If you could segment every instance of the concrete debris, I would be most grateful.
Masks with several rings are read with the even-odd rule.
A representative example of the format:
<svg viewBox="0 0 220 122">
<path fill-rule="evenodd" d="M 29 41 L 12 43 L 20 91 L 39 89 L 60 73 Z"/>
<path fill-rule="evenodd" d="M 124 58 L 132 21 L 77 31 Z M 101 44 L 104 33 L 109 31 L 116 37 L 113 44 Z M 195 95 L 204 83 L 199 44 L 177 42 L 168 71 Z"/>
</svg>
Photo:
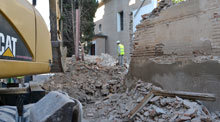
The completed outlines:
<svg viewBox="0 0 220 122">
<path fill-rule="evenodd" d="M 144 112 L 144 116 L 147 117 L 149 116 L 149 111 L 145 111 L 147 112 Z"/>
<path fill-rule="evenodd" d="M 137 100 L 138 103 L 142 101 L 141 100 L 145 97 L 141 96 L 143 97 L 139 97 Z"/>
<path fill-rule="evenodd" d="M 184 114 L 184 116 L 195 117 L 195 113 L 199 110 L 195 109 L 191 109 L 187 110 Z"/>
<path fill-rule="evenodd" d="M 145 82 L 137 79 L 128 79 L 134 81 L 134 86 L 126 92 L 125 81 L 126 83 L 127 78 L 125 78 L 127 71 L 126 67 L 115 66 L 114 59 L 99 58 L 103 56 L 86 56 L 84 62 L 79 61 L 79 62 L 74 61 L 74 58 L 67 58 L 67 63 L 68 67 L 67 71 L 63 74 L 56 74 L 51 77 L 49 81 L 45 82 L 44 86 L 46 90 L 60 90 L 68 93 L 70 97 L 80 100 L 83 106 L 83 119 L 90 122 L 109 121 L 128 121 L 128 114 L 139 104 L 144 100 L 145 96 L 149 94 L 152 89 L 162 90 L 158 87 L 157 87 L 150 83 Z M 197 121 L 195 120 L 204 121 L 219 121 L 220 117 L 218 112 L 210 113 L 200 102 L 191 100 L 185 99 L 178 97 L 152 96 L 150 100 L 140 108 L 134 116 L 132 120 L 136 122 L 151 121 Z M 104 62 L 106 63 L 99 63 Z"/>
<path fill-rule="evenodd" d="M 85 56 L 85 60 L 86 60 L 91 63 L 94 63 L 98 65 L 105 66 L 115 66 L 117 62 L 118 61 L 111 56 L 107 54 L 102 53 L 101 56 L 91 56 L 89 55 Z"/>
<path fill-rule="evenodd" d="M 180 118 L 175 121 L 181 122 L 184 121 L 191 120 L 191 117 L 184 116 L 180 116 L 182 117 L 178 117 Z"/>
<path fill-rule="evenodd" d="M 174 122 L 178 116 L 178 114 L 176 114 L 172 117 L 171 118 L 170 120 L 169 118 L 169 122 Z"/>
<path fill-rule="evenodd" d="M 153 97 L 150 101 L 150 102 L 154 102 L 160 99 L 162 97 L 160 96 L 157 96 Z"/>
<path fill-rule="evenodd" d="M 145 96 L 137 106 L 133 109 L 131 111 L 128 115 L 128 118 L 131 119 L 146 105 L 151 99 L 154 95 L 153 96 L 152 92 L 151 92 Z"/>
<path fill-rule="evenodd" d="M 95 115 L 92 113 L 87 113 L 87 117 L 93 117 Z"/>
<path fill-rule="evenodd" d="M 165 114 L 166 113 L 163 109 L 156 106 L 153 106 L 153 107 L 157 114 Z"/>
</svg>

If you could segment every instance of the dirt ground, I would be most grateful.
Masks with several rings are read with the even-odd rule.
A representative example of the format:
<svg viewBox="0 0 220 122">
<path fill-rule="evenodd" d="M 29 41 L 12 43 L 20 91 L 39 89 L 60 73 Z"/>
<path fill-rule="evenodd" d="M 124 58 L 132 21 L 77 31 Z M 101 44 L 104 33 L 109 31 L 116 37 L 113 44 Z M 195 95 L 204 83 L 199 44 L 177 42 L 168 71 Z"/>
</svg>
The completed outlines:
<svg viewBox="0 0 220 122">
<path fill-rule="evenodd" d="M 151 89 L 161 89 L 151 84 L 134 78 L 130 79 L 130 77 L 126 75 L 128 71 L 128 66 L 121 67 L 116 65 L 117 61 L 109 55 L 104 54 L 101 56 L 86 56 L 85 61 L 75 61 L 73 57 L 67 59 L 67 71 L 63 73 L 56 74 L 53 76 L 44 84 L 44 88 L 49 91 L 53 91 L 55 90 L 62 91 L 68 93 L 72 97 L 79 100 L 83 105 L 83 117 L 84 121 L 91 122 L 115 122 L 128 121 L 127 116 L 132 109 L 143 99 L 145 95 L 149 94 Z M 150 121 L 160 122 L 173 121 L 188 121 L 197 122 L 202 121 L 207 122 L 216 121 L 220 121 L 220 112 L 214 112 L 210 113 L 206 108 L 200 101 L 193 101 L 176 97 L 174 98 L 158 96 L 154 96 L 149 103 L 144 106 L 133 118 L 131 121 L 139 122 Z M 136 83 L 132 87 L 127 84 L 132 82 Z M 126 88 L 129 87 L 129 90 Z"/>
</svg>

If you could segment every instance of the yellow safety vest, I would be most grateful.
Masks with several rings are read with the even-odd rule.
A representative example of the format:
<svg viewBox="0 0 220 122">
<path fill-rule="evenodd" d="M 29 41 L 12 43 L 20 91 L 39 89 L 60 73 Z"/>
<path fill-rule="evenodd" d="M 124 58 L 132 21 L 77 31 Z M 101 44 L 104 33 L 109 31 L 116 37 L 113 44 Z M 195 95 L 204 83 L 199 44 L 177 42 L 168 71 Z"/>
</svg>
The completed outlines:
<svg viewBox="0 0 220 122">
<path fill-rule="evenodd" d="M 124 50 L 124 45 L 120 44 L 118 45 L 120 50 L 121 51 L 118 51 L 119 56 L 120 55 L 124 55 L 125 51 Z"/>
<path fill-rule="evenodd" d="M 23 76 L 20 76 L 18 77 L 15 78 L 21 79 L 25 77 Z"/>
</svg>

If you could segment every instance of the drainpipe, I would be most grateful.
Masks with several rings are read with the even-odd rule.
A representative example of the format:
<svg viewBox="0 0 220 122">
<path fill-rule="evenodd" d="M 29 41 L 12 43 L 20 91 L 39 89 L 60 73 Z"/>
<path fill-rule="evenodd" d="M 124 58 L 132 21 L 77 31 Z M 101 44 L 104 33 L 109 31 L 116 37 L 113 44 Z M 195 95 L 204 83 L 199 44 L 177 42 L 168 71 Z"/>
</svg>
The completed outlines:
<svg viewBox="0 0 220 122">
<path fill-rule="evenodd" d="M 80 35 L 80 16 L 79 1 L 78 0 L 74 1 L 77 3 L 75 3 L 76 13 L 76 33 L 75 48 L 75 54 L 76 60 L 79 60 L 79 49 Z"/>
</svg>

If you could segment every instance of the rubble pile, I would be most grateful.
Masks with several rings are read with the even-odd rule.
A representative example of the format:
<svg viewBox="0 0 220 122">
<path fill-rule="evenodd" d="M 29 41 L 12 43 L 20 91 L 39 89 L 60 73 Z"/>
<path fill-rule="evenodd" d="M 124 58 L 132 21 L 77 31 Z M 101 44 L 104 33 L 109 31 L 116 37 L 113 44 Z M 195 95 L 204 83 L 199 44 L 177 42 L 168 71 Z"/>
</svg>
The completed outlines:
<svg viewBox="0 0 220 122">
<path fill-rule="evenodd" d="M 214 119 L 218 119 L 218 117 L 214 115 L 212 116 L 206 108 L 205 106 L 204 106 L 199 102 L 182 99 L 178 97 L 174 98 L 167 97 L 155 96 L 150 100 L 149 104 L 144 107 L 137 115 L 135 118 L 136 121 L 144 121 L 142 120 L 157 121 L 161 122 L 168 121 L 172 122 L 175 121 L 179 122 L 182 121 L 189 121 L 189 120 L 193 122 L 203 121 L 208 122 L 213 121 L 217 121 Z"/>
<path fill-rule="evenodd" d="M 207 122 L 216 121 L 220 118 L 219 114 L 215 113 L 210 114 L 210 113 L 202 103 L 198 101 L 192 101 L 176 97 L 175 98 L 158 96 L 154 96 L 149 103 L 144 106 L 133 118 L 133 121 L 137 122 L 150 121 L 164 122 L 168 121 L 172 122 L 177 121 L 177 122 L 186 121 L 198 122 L 201 121 Z M 107 97 L 84 109 L 85 111 L 84 118 L 89 118 L 94 122 L 99 120 L 120 121 L 128 121 L 127 116 L 132 109 L 141 102 L 145 95 L 149 93 L 151 89 L 161 89 L 156 87 L 149 83 L 144 82 L 139 80 L 135 88 L 130 91 L 129 93 L 111 94 Z"/>
<path fill-rule="evenodd" d="M 86 56 L 85 58 L 85 62 L 81 61 L 74 61 L 74 57 L 72 58 L 68 58 L 66 62 L 67 62 L 67 67 L 68 67 L 67 71 L 63 74 L 62 73 L 54 75 L 48 82 L 45 82 L 44 87 L 45 89 L 50 91 L 54 90 L 58 90 L 66 92 L 72 97 L 73 97 L 79 100 L 83 103 L 92 103 L 97 99 L 101 97 L 109 95 L 111 93 L 118 93 L 121 89 L 122 91 L 122 85 L 123 77 L 125 73 L 126 69 L 123 67 L 112 67 L 116 64 L 115 58 L 114 60 L 111 56 L 104 54 L 100 57 L 96 56 Z"/>
<path fill-rule="evenodd" d="M 135 79 L 128 79 L 132 80 L 136 83 L 132 90 L 126 92 L 125 84 L 127 69 L 123 67 L 116 66 L 111 64 L 112 58 L 105 54 L 99 57 L 95 56 L 87 56 L 84 62 L 80 61 L 76 62 L 73 58 L 67 58 L 67 64 L 68 70 L 63 74 L 56 74 L 50 78 L 50 80 L 44 84 L 44 88 L 49 91 L 54 90 L 59 90 L 68 93 L 72 97 L 79 100 L 83 105 L 83 116 L 84 120 L 91 122 L 101 122 L 105 121 L 109 122 L 116 121 L 128 121 L 128 115 L 141 101 L 145 95 L 149 94 L 152 89 L 162 89 L 155 86 L 150 83 Z M 192 101 L 175 97 L 176 98 L 158 96 L 154 96 L 133 118 L 134 121 L 177 121 L 186 121 L 190 120 L 195 121 L 216 121 L 220 119 L 220 114 L 212 114 L 198 101 Z"/>
<path fill-rule="evenodd" d="M 109 67 L 107 66 L 113 67 L 111 66 L 116 66 L 117 60 L 115 59 L 111 56 L 107 54 L 102 53 L 101 56 L 92 56 L 88 55 L 85 57 L 85 61 L 86 60 L 90 63 L 94 63 L 99 65 Z"/>
<path fill-rule="evenodd" d="M 88 118 L 93 122 L 101 120 L 105 120 L 114 121 L 112 120 L 120 121 L 124 121 L 127 117 L 128 113 L 142 100 L 144 96 L 145 95 L 149 93 L 149 89 L 153 88 L 152 84 L 141 81 L 139 81 L 135 88 L 128 92 L 129 93 L 124 92 L 122 93 L 110 94 L 106 97 L 98 101 L 95 104 L 91 105 L 87 106 L 89 107 L 84 108 L 84 118 Z"/>
</svg>

